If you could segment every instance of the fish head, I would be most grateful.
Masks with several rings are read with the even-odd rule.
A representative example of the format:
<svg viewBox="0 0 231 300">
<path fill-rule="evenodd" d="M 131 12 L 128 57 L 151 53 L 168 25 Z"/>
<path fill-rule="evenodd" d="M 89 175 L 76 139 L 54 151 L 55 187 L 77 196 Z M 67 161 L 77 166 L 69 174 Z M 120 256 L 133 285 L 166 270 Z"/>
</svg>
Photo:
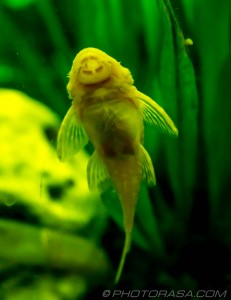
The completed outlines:
<svg viewBox="0 0 231 300">
<path fill-rule="evenodd" d="M 110 77 L 112 69 L 111 64 L 110 57 L 108 56 L 102 51 L 98 49 L 94 48 L 86 48 L 79 52 L 74 61 L 73 65 L 75 69 L 77 80 L 81 83 L 87 85 L 92 84 L 96 84 L 104 81 Z"/>
</svg>

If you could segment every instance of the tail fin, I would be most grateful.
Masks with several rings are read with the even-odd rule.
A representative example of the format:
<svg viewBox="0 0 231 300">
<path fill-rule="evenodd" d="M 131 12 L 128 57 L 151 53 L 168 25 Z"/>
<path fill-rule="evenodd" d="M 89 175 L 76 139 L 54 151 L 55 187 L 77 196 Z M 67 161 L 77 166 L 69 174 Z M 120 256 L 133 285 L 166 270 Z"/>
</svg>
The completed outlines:
<svg viewBox="0 0 231 300">
<path fill-rule="evenodd" d="M 150 185 L 155 185 L 156 181 L 151 159 L 149 155 L 145 149 L 142 145 L 138 145 L 139 148 L 137 150 L 136 155 L 129 155 L 125 158 L 121 159 L 104 159 L 105 166 L 107 167 L 107 171 L 110 177 L 119 196 L 121 202 L 123 213 L 125 233 L 125 241 L 118 269 L 115 280 L 115 283 L 118 283 L 122 273 L 125 262 L 125 260 L 130 248 L 132 230 L 134 221 L 135 209 L 138 196 L 142 179 Z M 97 178 L 101 178 L 101 176 L 97 176 Z"/>
<path fill-rule="evenodd" d="M 119 282 L 123 269 L 125 262 L 126 256 L 130 249 L 131 239 L 131 232 L 127 233 L 126 234 L 125 241 L 122 254 L 121 257 L 118 269 L 116 275 L 115 280 L 115 284 L 117 284 Z"/>
</svg>

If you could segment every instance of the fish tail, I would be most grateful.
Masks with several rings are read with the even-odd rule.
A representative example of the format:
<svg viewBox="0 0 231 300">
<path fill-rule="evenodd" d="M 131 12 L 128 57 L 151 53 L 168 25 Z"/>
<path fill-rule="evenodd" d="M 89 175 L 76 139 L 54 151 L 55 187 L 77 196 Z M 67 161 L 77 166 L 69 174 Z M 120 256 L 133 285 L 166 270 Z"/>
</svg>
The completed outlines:
<svg viewBox="0 0 231 300">
<path fill-rule="evenodd" d="M 121 203 L 123 214 L 123 219 L 125 231 L 125 240 L 123 250 L 115 280 L 116 284 L 119 280 L 122 273 L 126 257 L 127 254 L 130 248 L 132 231 L 134 222 L 135 209 L 138 196 L 139 193 L 142 174 L 142 170 L 139 161 L 135 155 L 129 155 L 122 159 L 104 159 L 106 166 L 111 179 L 117 192 Z"/>
<path fill-rule="evenodd" d="M 131 242 L 131 232 L 127 232 L 129 233 L 126 233 L 126 235 L 123 249 L 119 265 L 118 269 L 116 274 L 115 281 L 114 281 L 116 285 L 118 283 L 122 274 L 126 258 L 128 251 L 129 253 Z"/>
</svg>

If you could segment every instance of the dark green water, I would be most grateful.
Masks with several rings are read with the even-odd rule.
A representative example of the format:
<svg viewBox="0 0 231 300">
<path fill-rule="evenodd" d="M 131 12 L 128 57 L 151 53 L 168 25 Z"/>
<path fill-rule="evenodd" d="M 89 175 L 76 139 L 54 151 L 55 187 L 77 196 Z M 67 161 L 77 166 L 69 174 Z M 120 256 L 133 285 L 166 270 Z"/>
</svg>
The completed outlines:
<svg viewBox="0 0 231 300">
<path fill-rule="evenodd" d="M 231 266 L 230 261 L 231 205 L 230 181 L 231 175 L 231 143 L 230 126 L 231 104 L 231 62 L 230 41 L 231 13 L 229 1 L 183 0 L 136 0 L 71 0 L 65 1 L 37 0 L 2 0 L 0 6 L 1 41 L 0 46 L 0 88 L 19 90 L 43 103 L 62 119 L 70 105 L 66 90 L 67 76 L 76 53 L 86 47 L 95 47 L 104 51 L 129 68 L 135 80 L 135 86 L 162 106 L 171 117 L 179 130 L 178 139 L 163 134 L 157 129 L 146 126 L 144 144 L 152 159 L 157 181 L 156 187 L 148 188 L 143 186 L 139 198 L 133 236 L 133 246 L 128 257 L 120 283 L 115 289 L 156 290 L 228 290 L 230 286 Z M 117 197 L 112 190 L 105 192 L 90 208 L 100 221 L 82 223 L 81 230 L 44 221 L 43 214 L 49 213 L 42 209 L 33 213 L 22 201 L 24 189 L 15 197 L 15 185 L 8 189 L 2 183 L 0 193 L 0 220 L 3 233 L 12 238 L 12 226 L 17 222 L 37 238 L 40 229 L 51 229 L 61 234 L 65 232 L 75 238 L 81 237 L 96 250 L 102 251 L 102 260 L 106 264 L 102 280 L 97 278 L 99 265 L 94 268 L 94 257 L 89 256 L 89 262 L 81 266 L 80 270 L 73 270 L 70 265 L 61 270 L 55 265 L 42 263 L 37 252 L 38 258 L 25 263 L 25 257 L 33 250 L 25 248 L 29 240 L 24 241 L 17 253 L 17 244 L 4 238 L 4 251 L 0 252 L 0 299 L 31 299 L 31 294 L 24 291 L 36 288 L 41 294 L 37 293 L 34 299 L 101 299 L 103 290 L 114 289 L 113 280 L 123 245 L 122 217 Z M 52 181 L 52 177 L 43 183 L 49 182 L 51 202 L 56 203 L 65 198 L 63 178 Z M 49 126 L 45 126 L 44 133 L 54 149 L 59 122 L 57 118 Z M 0 115 L 2 139 L 6 144 L 9 125 L 5 120 L 3 105 Z M 5 182 L 9 176 L 5 167 L 7 159 L 1 154 L 0 181 Z M 14 148 L 20 147 L 20 139 L 23 129 L 18 130 L 16 125 L 11 141 Z M 29 174 L 27 180 L 39 189 L 41 181 Z M 17 115 L 19 108 L 9 107 L 9 116 Z M 9 249 L 15 245 L 16 254 L 6 255 Z M 192 38 L 193 46 L 186 45 L 185 38 Z M 50 251 L 51 261 L 61 259 Z M 54 294 L 52 288 L 59 279 L 59 287 Z M 28 159 L 29 169 L 34 167 L 33 159 Z M 28 144 L 33 144 L 33 134 L 28 136 Z M 74 189 L 80 190 L 82 174 L 79 184 L 75 183 Z M 72 291 L 77 280 L 79 285 L 78 291 Z M 73 184 L 73 177 L 68 175 L 69 185 Z M 33 156 L 33 151 L 28 150 L 28 157 Z M 93 151 L 90 144 L 87 148 L 89 153 Z M 2 96 L 0 100 L 4 103 L 7 99 Z M 13 167 L 14 172 L 22 167 Z M 14 164 L 13 156 L 8 160 Z M 39 165 L 43 170 L 43 160 Z M 87 195 L 82 193 L 81 200 Z"/>
</svg>

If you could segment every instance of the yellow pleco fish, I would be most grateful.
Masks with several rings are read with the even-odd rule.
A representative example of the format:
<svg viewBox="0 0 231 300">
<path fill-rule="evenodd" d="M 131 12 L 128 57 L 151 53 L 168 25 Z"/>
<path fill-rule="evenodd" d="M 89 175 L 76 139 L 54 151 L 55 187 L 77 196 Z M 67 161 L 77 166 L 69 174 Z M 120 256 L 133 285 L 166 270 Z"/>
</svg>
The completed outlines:
<svg viewBox="0 0 231 300">
<path fill-rule="evenodd" d="M 115 282 L 119 281 L 123 268 L 126 256 L 130 247 L 132 230 L 134 221 L 135 209 L 141 183 L 144 179 L 149 185 L 155 185 L 156 181 L 151 158 L 143 146 L 144 130 L 144 121 L 152 125 L 161 127 L 164 131 L 174 135 L 178 135 L 178 130 L 166 112 L 153 100 L 137 90 L 133 84 L 133 79 L 129 70 L 125 68 L 117 61 L 99 49 L 93 48 L 86 48 L 79 52 L 75 58 L 69 76 L 69 81 L 67 88 L 70 97 L 73 101 L 61 125 L 58 136 L 57 149 L 58 155 L 61 161 L 69 159 L 87 144 L 90 139 L 95 149 L 89 161 L 87 170 L 88 182 L 90 190 L 104 190 L 109 180 L 117 192 L 122 206 L 125 232 L 125 242 Z"/>
</svg>

